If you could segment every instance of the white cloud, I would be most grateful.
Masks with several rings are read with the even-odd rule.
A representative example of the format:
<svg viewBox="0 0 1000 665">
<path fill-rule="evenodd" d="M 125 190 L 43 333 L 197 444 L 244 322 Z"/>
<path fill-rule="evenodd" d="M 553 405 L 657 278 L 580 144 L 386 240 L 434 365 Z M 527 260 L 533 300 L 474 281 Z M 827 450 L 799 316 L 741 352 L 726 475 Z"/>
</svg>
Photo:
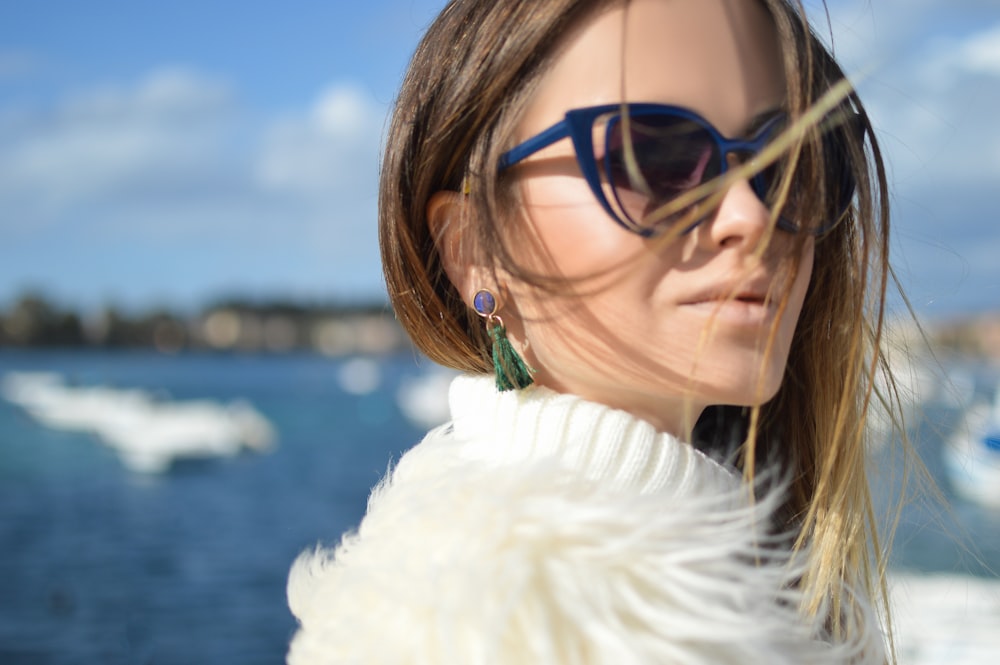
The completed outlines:
<svg viewBox="0 0 1000 665">
<path fill-rule="evenodd" d="M 1000 76 L 1000 22 L 989 29 L 974 35 L 963 43 L 959 50 L 960 64 L 972 72 L 989 74 Z"/>
<path fill-rule="evenodd" d="M 312 117 L 317 126 L 329 136 L 348 139 L 357 138 L 367 130 L 378 125 L 385 109 L 377 109 L 370 99 L 358 87 L 341 85 L 327 89 L 319 98 L 312 111 Z"/>
<path fill-rule="evenodd" d="M 338 197 L 363 195 L 374 196 L 377 173 L 379 137 L 386 110 L 357 87 L 339 84 L 324 91 L 306 113 L 285 118 L 275 124 L 267 134 L 258 159 L 256 173 L 260 183 L 266 188 L 314 197 L 324 201 Z"/>
<path fill-rule="evenodd" d="M 107 87 L 71 95 L 54 107 L 6 115 L 0 125 L 0 204 L 5 209 L 4 219 L 24 224 L 50 223 L 79 206 L 98 204 L 114 206 L 121 198 L 159 200 L 165 191 L 181 192 L 198 188 L 219 157 L 220 131 L 232 110 L 230 93 L 224 86 L 188 72 L 163 71 L 154 73 L 133 89 Z"/>
<path fill-rule="evenodd" d="M 1000 77 L 1000 18 L 997 23 L 983 30 L 966 35 L 926 36 L 921 55 L 915 58 L 909 68 L 912 72 L 911 85 L 917 85 L 927 92 L 940 96 L 948 93 L 972 81 L 983 83 L 985 77 L 987 86 L 990 78 Z M 994 85 L 1000 85 L 998 80 Z"/>
<path fill-rule="evenodd" d="M 232 94 L 226 85 L 195 72 L 173 68 L 164 68 L 150 73 L 134 87 L 128 88 L 105 86 L 81 92 L 66 99 L 58 110 L 58 114 L 67 121 L 93 121 L 97 122 L 136 121 L 172 123 L 215 114 L 227 109 L 233 101 Z"/>
<path fill-rule="evenodd" d="M 297 219 L 337 216 L 338 208 L 357 209 L 359 201 L 374 203 L 379 139 L 386 109 L 357 87 L 336 85 L 321 93 L 311 108 L 255 123 L 226 86 L 189 71 L 167 70 L 153 73 L 134 87 L 93 89 L 67 97 L 55 108 L 0 115 L 0 204 L 7 224 L 57 224 L 77 209 L 97 207 L 105 219 L 114 219 L 125 209 L 130 220 L 158 220 L 165 209 L 211 210 L 218 225 L 234 215 L 244 219 L 249 203 L 265 219 L 281 206 L 298 211 Z M 155 233 L 156 223 L 139 226 Z"/>
<path fill-rule="evenodd" d="M 245 107 L 226 85 L 193 71 L 164 70 L 152 73 L 134 85 L 90 89 L 67 96 L 51 106 L 31 109 L 0 107 L 0 233 L 9 248 L 17 238 L 84 238 L 82 245 L 60 251 L 105 253 L 100 247 L 118 246 L 122 259 L 115 282 L 130 282 L 125 265 L 168 265 L 167 255 L 190 282 L 195 270 L 204 270 L 205 290 L 212 279 L 291 291 L 362 289 L 371 293 L 381 287 L 375 226 L 378 149 L 386 108 L 357 86 L 335 85 L 319 94 L 312 106 L 268 117 Z M 170 283 L 169 275 L 143 277 Z"/>
</svg>

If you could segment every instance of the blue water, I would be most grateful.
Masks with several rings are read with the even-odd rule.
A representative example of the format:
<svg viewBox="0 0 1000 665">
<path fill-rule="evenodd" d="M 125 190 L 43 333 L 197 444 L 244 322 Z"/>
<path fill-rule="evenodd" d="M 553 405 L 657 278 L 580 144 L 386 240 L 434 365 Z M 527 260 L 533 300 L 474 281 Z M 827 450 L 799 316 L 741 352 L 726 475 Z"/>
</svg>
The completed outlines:
<svg viewBox="0 0 1000 665">
<path fill-rule="evenodd" d="M 295 625 L 284 600 L 287 569 L 297 553 L 320 542 L 331 543 L 361 518 L 369 490 L 393 459 L 423 435 L 401 415 L 393 397 L 402 380 L 423 370 L 409 354 L 382 361 L 382 385 L 375 392 L 357 397 L 342 390 L 337 377 L 342 361 L 313 356 L 158 355 L 146 353 L 34 352 L 0 352 L 0 374 L 9 370 L 57 371 L 75 382 L 145 388 L 175 398 L 247 399 L 276 425 L 280 440 L 273 452 L 178 464 L 167 475 L 147 476 L 127 471 L 113 452 L 87 435 L 46 430 L 16 407 L 0 400 L 0 664 L 150 663 L 280 663 Z M 912 570 L 990 574 L 987 568 L 1000 569 L 1000 515 L 953 500 L 945 484 L 946 507 L 915 500 L 903 513 L 895 565 Z M 920 447 L 932 473 L 941 480 L 937 448 L 958 414 L 940 409 L 925 412 L 919 426 Z M 893 495 L 894 473 L 878 487 L 881 497 Z M 955 533 L 970 533 L 967 543 L 956 543 Z M 885 471 L 895 462 L 887 456 L 879 462 Z"/>
<path fill-rule="evenodd" d="M 149 477 L 126 471 L 114 453 L 86 435 L 45 430 L 15 407 L 0 400 L 0 663 L 245 663 L 279 663 L 295 625 L 285 603 L 285 576 L 296 554 L 320 541 L 331 542 L 361 518 L 370 486 L 383 474 L 390 459 L 419 439 L 420 434 L 404 420 L 390 397 L 404 374 L 419 371 L 411 356 L 385 363 L 382 390 L 364 397 L 347 394 L 337 385 L 338 362 L 315 356 L 263 357 L 69 353 L 45 354 L 0 353 L 0 372 L 17 369 L 58 371 L 79 382 L 149 388 L 176 398 L 248 399 L 278 427 L 280 441 L 272 453 L 181 464 L 166 475 Z"/>
</svg>

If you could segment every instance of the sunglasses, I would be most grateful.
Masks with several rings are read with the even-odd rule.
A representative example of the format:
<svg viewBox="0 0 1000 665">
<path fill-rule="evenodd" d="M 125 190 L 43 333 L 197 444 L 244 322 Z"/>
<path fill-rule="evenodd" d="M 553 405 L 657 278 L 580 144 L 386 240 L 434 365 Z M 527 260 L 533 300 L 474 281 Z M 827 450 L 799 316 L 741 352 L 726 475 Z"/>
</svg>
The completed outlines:
<svg viewBox="0 0 1000 665">
<path fill-rule="evenodd" d="M 569 110 L 559 122 L 501 155 L 499 166 L 501 172 L 565 137 L 571 137 L 581 173 L 604 210 L 624 228 L 646 237 L 656 235 L 682 220 L 690 221 L 685 233 L 703 221 L 704 217 L 691 223 L 690 208 L 663 218 L 654 212 L 696 187 L 728 172 L 731 154 L 743 163 L 756 157 L 787 125 L 787 116 L 779 112 L 767 119 L 746 139 L 729 139 L 701 116 L 685 108 L 656 104 L 616 104 Z M 822 133 L 820 152 L 824 182 L 822 200 L 803 203 L 805 186 L 793 178 L 776 224 L 780 229 L 794 233 L 805 231 L 819 236 L 833 227 L 847 212 L 855 194 L 855 182 L 848 153 L 848 132 L 857 131 L 858 123 L 846 122 Z M 783 157 L 749 178 L 749 184 L 759 199 L 769 207 L 776 202 L 779 185 L 787 168 Z"/>
</svg>

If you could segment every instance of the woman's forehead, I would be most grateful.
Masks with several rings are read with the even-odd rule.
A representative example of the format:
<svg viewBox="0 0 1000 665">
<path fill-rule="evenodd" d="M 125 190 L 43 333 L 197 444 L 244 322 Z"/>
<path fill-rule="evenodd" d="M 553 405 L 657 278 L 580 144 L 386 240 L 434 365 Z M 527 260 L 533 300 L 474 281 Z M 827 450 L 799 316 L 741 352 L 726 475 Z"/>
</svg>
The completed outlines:
<svg viewBox="0 0 1000 665">
<path fill-rule="evenodd" d="M 786 94 L 780 47 L 773 23 L 762 3 L 739 0 L 634 0 L 604 9 L 587 18 L 565 37 L 566 41 L 548 72 L 544 74 L 519 130 L 521 141 L 559 120 L 568 109 L 622 101 L 667 103 L 693 108 L 730 135 L 739 135 L 749 118 L 781 104 Z"/>
</svg>

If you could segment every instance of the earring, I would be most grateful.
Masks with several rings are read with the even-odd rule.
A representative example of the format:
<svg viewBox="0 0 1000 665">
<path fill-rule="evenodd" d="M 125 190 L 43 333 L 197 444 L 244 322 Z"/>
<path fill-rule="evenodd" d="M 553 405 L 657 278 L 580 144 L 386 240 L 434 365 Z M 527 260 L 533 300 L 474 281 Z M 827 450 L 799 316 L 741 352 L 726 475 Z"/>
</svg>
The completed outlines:
<svg viewBox="0 0 1000 665">
<path fill-rule="evenodd" d="M 525 388 L 533 383 L 532 373 L 536 371 L 528 366 L 513 347 L 506 335 L 505 327 L 501 318 L 497 315 L 498 303 L 492 292 L 486 289 L 481 289 L 475 295 L 473 301 L 474 308 L 478 315 L 485 319 L 488 333 L 492 341 L 492 358 L 498 391 L 506 391 Z"/>
</svg>

